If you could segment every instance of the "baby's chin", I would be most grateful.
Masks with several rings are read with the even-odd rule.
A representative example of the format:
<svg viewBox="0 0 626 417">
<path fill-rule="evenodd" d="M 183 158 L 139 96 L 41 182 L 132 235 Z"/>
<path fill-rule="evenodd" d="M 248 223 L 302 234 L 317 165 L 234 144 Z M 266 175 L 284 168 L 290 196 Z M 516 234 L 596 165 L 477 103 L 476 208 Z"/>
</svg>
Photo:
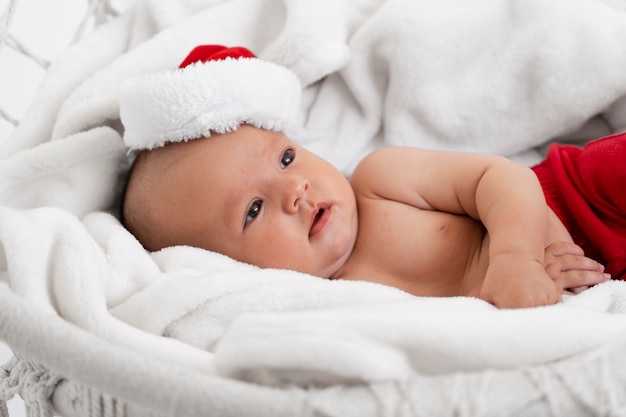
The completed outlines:
<svg viewBox="0 0 626 417">
<path fill-rule="evenodd" d="M 335 268 L 314 269 L 312 270 L 304 270 L 298 271 L 318 278 L 331 280 L 335 278 L 339 273 L 342 270 L 343 264 L 339 269 Z"/>
<path fill-rule="evenodd" d="M 356 242 L 356 232 L 346 243 L 343 249 L 333 262 L 329 262 L 326 268 L 320 269 L 319 273 L 314 275 L 329 279 L 334 279 L 339 276 L 340 276 L 344 268 L 351 256 Z"/>
<path fill-rule="evenodd" d="M 334 279 L 344 267 L 352 251 L 352 247 L 347 248 L 339 254 L 335 254 L 332 256 L 319 256 L 315 259 L 309 258 L 309 262 L 306 266 L 302 264 L 298 265 L 294 265 L 286 268 L 302 273 L 325 279 Z"/>
</svg>

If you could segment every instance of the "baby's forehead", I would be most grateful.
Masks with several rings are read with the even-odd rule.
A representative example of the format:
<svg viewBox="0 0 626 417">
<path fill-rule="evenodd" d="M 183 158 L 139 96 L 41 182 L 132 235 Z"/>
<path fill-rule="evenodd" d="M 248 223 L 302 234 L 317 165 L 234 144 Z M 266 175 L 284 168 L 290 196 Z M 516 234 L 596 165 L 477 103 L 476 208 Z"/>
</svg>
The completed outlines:
<svg viewBox="0 0 626 417">
<path fill-rule="evenodd" d="M 172 143 L 150 151 L 144 151 L 138 155 L 136 163 L 142 166 L 149 177 L 177 177 L 177 181 L 197 180 L 200 173 L 211 173 L 215 171 L 244 171 L 254 165 L 258 169 L 257 162 L 265 161 L 264 155 L 268 155 L 272 159 L 279 159 L 278 153 L 289 144 L 296 146 L 285 136 L 279 133 L 246 126 L 242 126 L 235 131 L 224 134 L 216 134 L 187 141 Z M 226 178 L 231 182 L 235 183 L 238 178 Z"/>
</svg>

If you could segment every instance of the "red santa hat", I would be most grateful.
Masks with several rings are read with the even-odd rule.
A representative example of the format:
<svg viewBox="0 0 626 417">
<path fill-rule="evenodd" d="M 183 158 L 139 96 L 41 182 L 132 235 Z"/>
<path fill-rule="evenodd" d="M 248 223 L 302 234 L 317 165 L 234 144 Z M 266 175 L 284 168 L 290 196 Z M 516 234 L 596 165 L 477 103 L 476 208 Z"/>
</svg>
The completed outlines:
<svg viewBox="0 0 626 417">
<path fill-rule="evenodd" d="M 249 124 L 262 129 L 282 131 L 288 128 L 294 121 L 299 107 L 302 87 L 299 80 L 293 72 L 282 66 L 255 58 L 254 54 L 245 48 L 239 47 L 229 48 L 219 45 L 202 45 L 193 49 L 176 70 L 140 75 L 123 84 L 120 93 L 120 117 L 125 129 L 124 142 L 129 148 L 138 150 L 159 148 L 167 143 L 186 141 L 202 137 L 209 137 L 211 132 L 224 133 L 236 130 L 242 124 Z"/>
</svg>

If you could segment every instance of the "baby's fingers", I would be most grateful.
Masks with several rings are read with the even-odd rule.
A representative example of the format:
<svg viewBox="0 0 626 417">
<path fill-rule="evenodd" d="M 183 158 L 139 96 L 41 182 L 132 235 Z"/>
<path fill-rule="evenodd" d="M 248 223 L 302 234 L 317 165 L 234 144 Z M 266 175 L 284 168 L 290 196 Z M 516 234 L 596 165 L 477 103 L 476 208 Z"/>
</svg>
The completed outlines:
<svg viewBox="0 0 626 417">
<path fill-rule="evenodd" d="M 564 289 L 573 289 L 580 288 L 584 289 L 591 286 L 610 280 L 610 275 L 603 272 L 578 269 L 579 270 L 573 269 L 572 270 L 562 271 L 556 283 L 560 287 Z"/>
<path fill-rule="evenodd" d="M 573 255 L 577 255 L 584 256 L 584 252 L 582 248 L 575 244 L 571 242 L 553 242 L 545 248 L 546 256 L 554 256 Z"/>
<path fill-rule="evenodd" d="M 610 279 L 610 275 L 604 273 L 604 266 L 592 259 L 585 257 L 582 249 L 573 243 L 569 242 L 556 242 L 546 247 L 544 264 L 546 272 L 554 281 L 557 286 L 562 289 L 573 290 L 583 290 L 593 285 L 606 281 Z"/>
<path fill-rule="evenodd" d="M 604 272 L 604 266 L 598 262 L 583 255 L 571 254 L 564 254 L 550 259 L 546 259 L 546 269 L 550 268 L 559 272 L 571 270 L 582 270 Z"/>
<path fill-rule="evenodd" d="M 584 286 L 582 287 L 578 287 L 569 289 L 572 293 L 577 294 L 578 294 L 590 288 L 588 286 Z"/>
<path fill-rule="evenodd" d="M 557 261 L 546 267 L 552 269 L 550 274 L 556 282 L 562 288 L 574 288 L 591 286 L 609 280 L 611 275 L 604 273 L 604 266 L 597 262 L 584 256 L 574 255 L 564 255 L 558 257 Z"/>
</svg>

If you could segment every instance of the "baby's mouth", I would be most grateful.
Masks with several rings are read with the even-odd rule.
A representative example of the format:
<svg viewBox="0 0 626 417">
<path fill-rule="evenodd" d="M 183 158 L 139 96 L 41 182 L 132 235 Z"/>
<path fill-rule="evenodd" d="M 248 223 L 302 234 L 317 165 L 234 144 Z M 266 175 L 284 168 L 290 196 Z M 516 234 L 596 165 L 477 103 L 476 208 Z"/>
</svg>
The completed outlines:
<svg viewBox="0 0 626 417">
<path fill-rule="evenodd" d="M 312 217 L 313 217 L 311 226 L 309 234 L 309 238 L 319 233 L 324 230 L 330 219 L 330 212 L 329 207 L 323 206 L 318 206 L 316 211 L 313 213 Z"/>
</svg>

